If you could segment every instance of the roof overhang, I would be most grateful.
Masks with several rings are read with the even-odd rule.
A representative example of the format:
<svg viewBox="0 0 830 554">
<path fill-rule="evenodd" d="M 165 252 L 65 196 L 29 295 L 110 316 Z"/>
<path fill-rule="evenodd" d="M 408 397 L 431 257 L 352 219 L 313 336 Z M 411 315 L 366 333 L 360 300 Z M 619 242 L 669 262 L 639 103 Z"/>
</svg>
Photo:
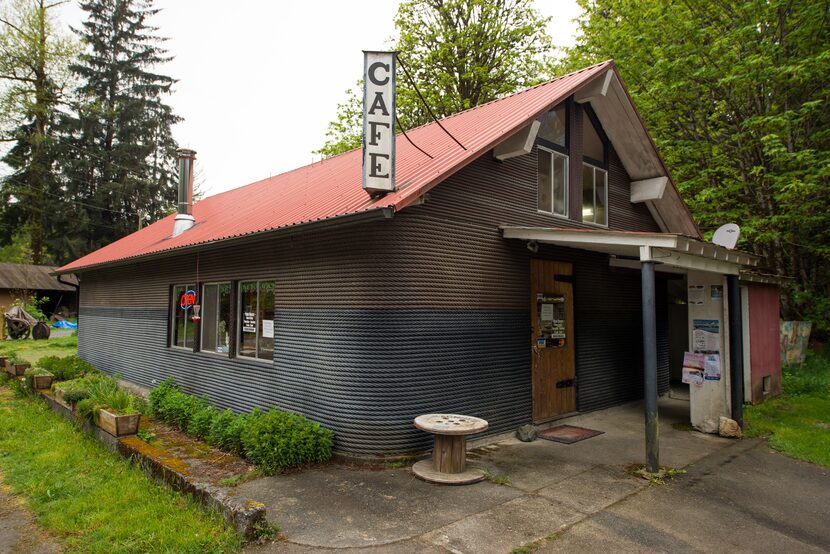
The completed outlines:
<svg viewBox="0 0 830 554">
<path fill-rule="evenodd" d="M 639 268 L 642 261 L 652 261 L 660 267 L 676 272 L 695 270 L 734 275 L 739 275 L 742 268 L 757 267 L 760 261 L 759 257 L 743 251 L 732 250 L 688 236 L 668 233 L 647 233 L 603 230 L 563 229 L 532 227 L 500 226 L 504 238 L 521 240 L 604 253 L 611 256 L 611 266 Z"/>
</svg>

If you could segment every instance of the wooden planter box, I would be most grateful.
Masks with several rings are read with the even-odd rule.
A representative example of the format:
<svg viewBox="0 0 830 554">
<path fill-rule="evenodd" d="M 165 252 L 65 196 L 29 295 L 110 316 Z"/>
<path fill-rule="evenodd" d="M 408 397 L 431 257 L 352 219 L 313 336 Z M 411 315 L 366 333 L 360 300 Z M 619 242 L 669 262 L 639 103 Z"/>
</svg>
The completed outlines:
<svg viewBox="0 0 830 554">
<path fill-rule="evenodd" d="M 136 434 L 138 430 L 141 414 L 135 414 L 120 416 L 107 411 L 101 408 L 96 422 L 99 427 L 111 435 L 118 437 L 128 435 Z"/>
<path fill-rule="evenodd" d="M 42 390 L 49 389 L 51 385 L 53 379 L 53 375 L 37 375 L 32 377 L 33 388 L 36 390 Z"/>
<path fill-rule="evenodd" d="M 24 376 L 25 370 L 32 366 L 28 363 L 18 363 L 12 365 L 13 369 L 13 373 L 9 373 L 13 376 Z"/>
<path fill-rule="evenodd" d="M 69 410 L 73 410 L 73 406 L 72 406 L 67 402 L 63 399 L 64 391 L 62 388 L 56 387 L 53 391 L 53 395 L 56 401 L 63 406 Z"/>
</svg>

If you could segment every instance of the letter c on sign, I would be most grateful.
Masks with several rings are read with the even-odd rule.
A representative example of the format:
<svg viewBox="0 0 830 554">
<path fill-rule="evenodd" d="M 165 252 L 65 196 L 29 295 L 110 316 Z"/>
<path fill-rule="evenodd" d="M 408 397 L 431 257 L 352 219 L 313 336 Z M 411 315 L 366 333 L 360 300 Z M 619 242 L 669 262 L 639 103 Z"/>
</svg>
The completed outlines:
<svg viewBox="0 0 830 554">
<path fill-rule="evenodd" d="M 376 85 L 381 86 L 386 84 L 389 82 L 389 78 L 388 74 L 390 69 L 389 65 L 381 62 L 374 62 L 369 68 L 368 73 L 370 81 Z M 387 75 L 382 81 L 377 78 L 375 74 L 378 68 L 382 68 L 386 71 Z"/>
</svg>

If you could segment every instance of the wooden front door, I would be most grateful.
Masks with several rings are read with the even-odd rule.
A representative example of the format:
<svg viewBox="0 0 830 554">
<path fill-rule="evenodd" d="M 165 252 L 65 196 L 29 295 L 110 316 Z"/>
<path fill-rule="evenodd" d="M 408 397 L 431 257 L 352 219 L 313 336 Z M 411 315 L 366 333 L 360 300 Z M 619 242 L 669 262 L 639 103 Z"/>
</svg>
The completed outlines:
<svg viewBox="0 0 830 554">
<path fill-rule="evenodd" d="M 575 354 L 573 305 L 572 264 L 535 259 L 531 259 L 531 324 L 533 422 L 542 422 L 576 410 Z"/>
</svg>

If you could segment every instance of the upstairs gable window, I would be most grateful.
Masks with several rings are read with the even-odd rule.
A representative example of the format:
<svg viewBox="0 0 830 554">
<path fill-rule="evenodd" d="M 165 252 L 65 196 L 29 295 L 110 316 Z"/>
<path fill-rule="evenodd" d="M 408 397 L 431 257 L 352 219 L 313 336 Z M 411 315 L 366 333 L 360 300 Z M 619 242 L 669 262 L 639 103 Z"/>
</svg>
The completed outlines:
<svg viewBox="0 0 830 554">
<path fill-rule="evenodd" d="M 540 139 L 540 143 L 555 150 L 560 150 L 567 154 L 567 111 L 565 105 L 561 105 L 543 115 L 540 119 L 540 127 L 536 136 Z"/>
<path fill-rule="evenodd" d="M 583 156 L 589 161 L 596 165 L 604 166 L 607 162 L 607 143 L 601 130 L 598 129 L 599 122 L 590 110 L 586 110 L 583 120 Z"/>
<path fill-rule="evenodd" d="M 539 146 L 537 157 L 538 168 L 537 173 L 537 207 L 539 211 L 567 217 L 568 213 L 568 157 L 564 155 Z"/>
</svg>

